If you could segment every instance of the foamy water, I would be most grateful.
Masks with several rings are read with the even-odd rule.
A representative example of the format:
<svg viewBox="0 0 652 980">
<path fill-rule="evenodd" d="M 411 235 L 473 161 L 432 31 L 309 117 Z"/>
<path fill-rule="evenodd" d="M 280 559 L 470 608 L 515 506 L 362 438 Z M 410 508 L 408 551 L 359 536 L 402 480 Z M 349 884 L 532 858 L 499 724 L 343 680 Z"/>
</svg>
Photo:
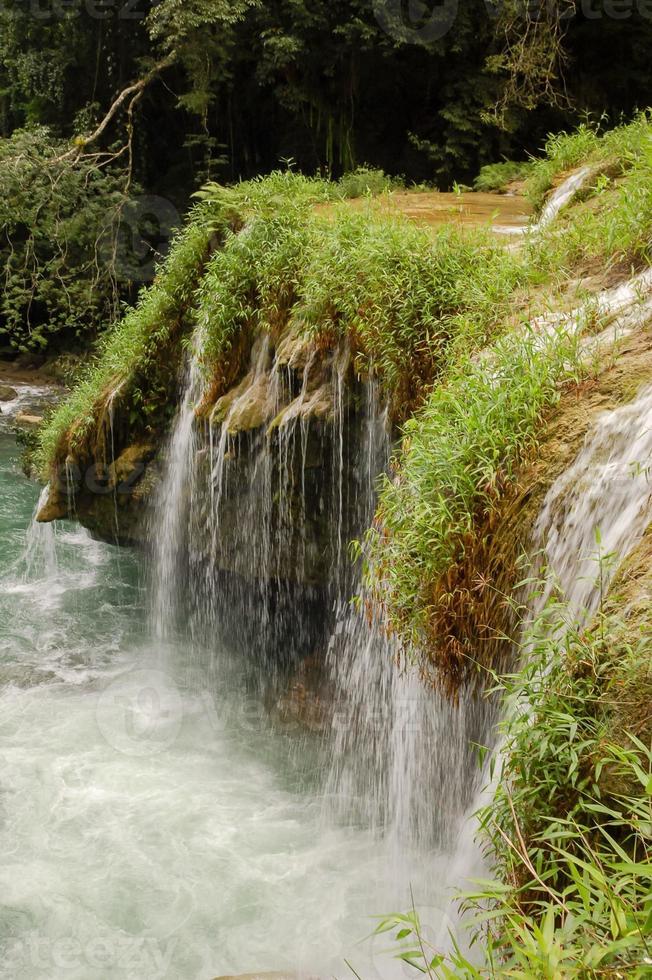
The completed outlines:
<svg viewBox="0 0 652 980">
<path fill-rule="evenodd" d="M 403 884 L 397 885 L 387 846 L 363 826 L 324 820 L 331 808 L 323 787 L 324 747 L 318 738 L 274 726 L 259 695 L 252 691 L 241 659 L 220 648 L 199 649 L 186 640 L 160 646 L 149 639 L 141 574 L 137 557 L 91 540 L 86 532 L 68 525 L 27 529 L 38 491 L 21 477 L 11 440 L 0 435 L 0 477 L 5 508 L 0 534 L 0 613 L 4 627 L 0 641 L 0 975 L 8 980 L 115 978 L 205 978 L 252 971 L 291 970 L 322 976 L 348 976 L 345 956 L 366 979 L 404 976 L 404 968 L 389 956 L 387 936 L 366 942 L 376 923 L 371 917 L 409 907 L 409 882 L 434 942 L 445 939 L 448 923 L 447 858 L 432 851 L 402 852 Z"/>
</svg>

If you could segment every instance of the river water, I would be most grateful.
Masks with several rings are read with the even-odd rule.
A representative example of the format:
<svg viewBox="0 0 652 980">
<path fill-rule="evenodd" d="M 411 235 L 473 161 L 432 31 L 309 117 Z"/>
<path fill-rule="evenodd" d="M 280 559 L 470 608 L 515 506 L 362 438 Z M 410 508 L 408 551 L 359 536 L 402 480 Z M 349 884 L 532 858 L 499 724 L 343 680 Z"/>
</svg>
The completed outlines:
<svg viewBox="0 0 652 980">
<path fill-rule="evenodd" d="M 275 724 L 242 669 L 242 658 L 221 649 L 201 650 L 181 633 L 163 645 L 150 639 L 144 569 L 137 554 L 96 542 L 74 524 L 31 525 L 39 489 L 20 474 L 18 450 L 4 415 L 0 423 L 0 492 L 3 502 L 0 542 L 0 905 L 0 976 L 17 980 L 39 978 L 207 978 L 256 971 L 296 971 L 314 976 L 350 976 L 345 956 L 365 979 L 410 974 L 389 955 L 387 937 L 369 940 L 377 915 L 408 908 L 411 888 L 436 943 L 446 934 L 448 892 L 442 884 L 447 859 L 435 853 L 401 853 L 401 879 L 385 843 L 366 828 L 324 818 L 333 811 L 325 797 L 323 773 L 327 748 L 320 738 Z"/>
</svg>

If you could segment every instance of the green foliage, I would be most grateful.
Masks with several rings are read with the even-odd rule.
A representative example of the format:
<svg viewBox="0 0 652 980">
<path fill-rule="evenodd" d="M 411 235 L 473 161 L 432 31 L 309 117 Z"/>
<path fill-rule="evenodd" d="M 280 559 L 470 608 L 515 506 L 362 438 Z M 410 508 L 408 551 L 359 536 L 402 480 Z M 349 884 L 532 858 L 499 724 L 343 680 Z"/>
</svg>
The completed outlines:
<svg viewBox="0 0 652 980">
<path fill-rule="evenodd" d="M 382 380 L 386 393 L 394 399 L 397 415 L 405 416 L 422 395 L 423 385 L 433 380 L 442 362 L 444 352 L 451 339 L 472 320 L 477 340 L 486 340 L 498 322 L 519 275 L 519 264 L 483 232 L 443 228 L 434 236 L 401 217 L 391 218 L 370 208 L 360 214 L 341 206 L 336 211 L 334 223 L 322 223 L 299 292 L 295 319 L 315 334 L 322 332 L 346 335 L 359 355 L 360 369 L 372 369 Z"/>
<path fill-rule="evenodd" d="M 0 140 L 0 255 L 4 269 L 2 297 L 0 301 L 0 337 L 16 351 L 43 350 L 53 345 L 86 343 L 114 316 L 118 298 L 116 271 L 109 260 L 120 211 L 126 202 L 119 174 L 110 168 L 99 170 L 90 162 L 73 166 L 61 157 L 68 145 L 55 140 L 44 127 L 15 132 L 9 139 Z"/>
<path fill-rule="evenodd" d="M 609 266 L 633 264 L 639 266 L 650 260 L 652 237 L 652 124 L 647 114 L 641 114 L 633 123 L 603 135 L 589 159 L 597 164 L 596 176 L 584 193 L 586 206 L 575 209 L 570 220 L 548 229 L 543 237 L 531 245 L 532 261 L 542 269 L 576 266 L 599 258 L 606 261 Z"/>
<path fill-rule="evenodd" d="M 98 5 L 81 0 L 29 5 L 23 0 L 5 0 L 0 11 L 0 131 L 6 135 L 27 124 L 48 124 L 59 139 L 77 132 L 80 117 L 102 119 L 120 90 L 143 75 L 163 57 L 174 56 L 166 70 L 167 84 L 151 84 L 132 117 L 137 144 L 133 160 L 137 177 L 149 193 L 172 194 L 178 207 L 206 173 L 220 168 L 225 180 L 269 171 L 290 155 L 308 173 L 320 169 L 341 173 L 362 160 L 417 181 L 436 180 L 443 186 L 469 181 L 481 165 L 540 146 L 545 126 L 573 126 L 582 112 L 607 113 L 614 119 L 647 102 L 650 82 L 649 51 L 652 26 L 644 11 L 632 10 L 632 18 L 563 17 L 564 32 L 556 34 L 557 16 L 548 17 L 568 5 L 553 3 L 530 20 L 520 4 L 504 3 L 489 16 L 483 4 L 459 4 L 453 29 L 434 39 L 419 36 L 417 11 L 414 38 L 409 28 L 411 15 L 360 0 L 262 3 L 258 0 L 123 0 Z M 573 68 L 565 80 L 570 99 L 552 110 L 524 111 L 521 85 L 533 80 L 540 93 L 539 71 L 549 78 L 548 44 L 566 51 Z M 124 132 L 126 103 L 103 137 L 102 151 Z M 486 122 L 497 101 L 502 109 L 503 130 Z M 498 66 L 516 81 L 516 90 L 494 73 Z M 596 64 L 618 66 L 597 73 Z M 426 33 L 430 14 L 424 9 Z"/>
<path fill-rule="evenodd" d="M 205 116 L 215 97 L 215 76 L 225 73 L 234 38 L 233 28 L 242 20 L 249 9 L 257 5 L 258 0 L 161 0 L 153 5 L 147 19 L 148 33 L 155 46 L 166 54 L 173 52 L 185 70 L 191 88 L 179 98 L 180 105 L 201 116 Z"/>
<path fill-rule="evenodd" d="M 513 182 L 527 179 L 533 164 L 529 161 L 518 162 L 514 161 L 504 161 L 499 163 L 489 164 L 481 168 L 480 172 L 473 182 L 474 191 L 489 193 L 494 192 L 502 192 Z"/>
<path fill-rule="evenodd" d="M 578 370 L 576 340 L 559 331 L 546 337 L 525 331 L 504 336 L 482 357 L 463 354 L 452 363 L 444 381 L 431 392 L 422 410 L 405 424 L 403 445 L 393 467 L 393 477 L 383 481 L 376 523 L 368 535 L 369 559 L 368 578 L 391 623 L 407 645 L 418 642 L 429 615 L 429 593 L 440 576 L 463 554 L 465 537 L 473 531 L 475 524 L 494 505 L 502 485 L 510 480 L 523 457 L 535 445 L 542 412 L 558 398 L 558 383 Z"/>
<path fill-rule="evenodd" d="M 652 861 L 652 726 L 650 722 L 652 635 L 649 628 L 649 553 L 645 551 L 643 593 L 646 598 L 642 615 L 625 600 L 609 601 L 589 628 L 569 622 L 565 606 L 553 601 L 530 628 L 523 641 L 522 667 L 499 683 L 508 715 L 502 727 L 500 771 L 494 774 L 495 798 L 479 814 L 482 834 L 494 865 L 496 880 L 478 883 L 478 890 L 465 898 L 468 922 L 485 957 L 483 966 L 473 965 L 458 949 L 446 956 L 417 940 L 420 935 L 419 919 L 413 909 L 408 933 L 402 917 L 389 917 L 383 925 L 396 932 L 398 956 L 434 978 L 578 978 L 608 976 L 649 977 L 652 965 L 652 897 L 649 890 Z"/>
<path fill-rule="evenodd" d="M 526 331 L 501 338 L 489 354 L 479 358 L 471 353 L 479 341 L 461 323 L 450 324 L 444 381 L 430 393 L 423 408 L 404 425 L 404 441 L 389 478 L 382 485 L 376 525 L 369 534 L 370 582 L 387 611 L 389 621 L 408 646 L 419 641 L 430 618 L 435 585 L 451 565 L 464 557 L 465 543 L 492 508 L 505 482 L 511 479 L 520 460 L 535 444 L 542 414 L 557 397 L 559 382 L 578 371 L 574 340 L 561 333 L 545 340 Z M 642 116 L 621 131 L 608 134 L 601 140 L 586 128 L 550 143 L 546 166 L 567 168 L 569 161 L 584 162 L 579 148 L 596 158 L 612 160 L 617 147 L 624 181 L 613 186 L 609 177 L 602 207 L 599 186 L 594 188 L 590 207 L 574 207 L 560 231 L 552 228 L 528 246 L 519 275 L 522 281 L 547 280 L 592 255 L 614 262 L 649 260 L 652 205 L 652 142 L 648 117 Z M 482 313 L 507 287 L 508 267 L 498 265 L 489 271 L 488 281 L 478 279 L 469 323 L 482 321 Z M 336 273 L 345 297 L 350 297 L 352 310 L 361 304 L 355 290 L 362 271 L 349 256 Z M 409 343 L 409 327 L 397 333 L 396 364 L 401 349 L 413 360 L 417 349 Z M 338 295 L 338 285 L 322 270 L 324 305 L 319 318 L 326 316 L 328 297 Z M 459 265 L 453 278 L 471 296 L 470 272 Z M 441 287 L 427 286 L 432 303 L 445 291 L 445 276 Z M 428 338 L 428 350 L 442 342 L 434 332 Z M 391 358 L 391 351 L 376 341 L 375 348 Z M 385 296 L 382 305 L 391 305 L 391 297 Z M 387 375 L 393 378 L 391 361 Z"/>
<path fill-rule="evenodd" d="M 222 250 L 213 257 L 200 292 L 200 317 L 205 326 L 205 350 L 208 361 L 216 365 L 240 330 L 281 327 L 286 319 L 317 338 L 344 336 L 351 342 L 361 371 L 374 370 L 403 416 L 420 396 L 421 385 L 433 379 L 450 338 L 473 322 L 476 342 L 485 341 L 495 327 L 518 278 L 520 265 L 484 233 L 442 229 L 435 237 L 400 217 L 389 218 L 370 207 L 360 213 L 336 206 L 333 215 L 315 215 L 311 205 L 340 194 L 341 186 L 288 174 L 276 174 L 264 180 L 241 185 L 231 190 L 209 189 L 201 194 L 232 202 L 245 229 L 228 235 Z"/>
<path fill-rule="evenodd" d="M 119 388 L 122 398 L 131 399 L 131 423 L 146 427 L 162 426 L 174 404 L 168 401 L 170 393 L 157 379 L 162 372 L 176 371 L 179 365 L 166 363 L 167 343 L 177 335 L 181 339 L 201 319 L 206 325 L 206 358 L 216 371 L 216 361 L 228 348 L 229 339 L 242 324 L 237 318 L 239 298 L 245 296 L 252 280 L 267 270 L 271 277 L 281 261 L 278 239 L 301 234 L 308 205 L 328 197 L 330 185 L 287 172 L 277 172 L 265 180 L 246 182 L 229 189 L 211 184 L 197 195 L 200 203 L 192 210 L 185 230 L 173 242 L 170 253 L 152 285 L 142 292 L 138 303 L 101 341 L 97 355 L 70 397 L 59 408 L 42 431 L 38 459 L 41 472 L 47 473 L 64 443 L 73 449 L 82 443 L 109 393 Z M 218 249 L 207 269 L 211 249 Z"/>
<path fill-rule="evenodd" d="M 288 172 L 276 172 L 270 177 L 225 188 L 211 183 L 197 195 L 202 203 L 153 286 L 102 346 L 99 359 L 87 378 L 44 432 L 42 460 L 52 459 L 67 429 L 76 421 L 75 436 L 79 440 L 94 420 L 107 387 L 141 376 L 163 343 L 162 336 L 177 322 L 180 305 L 184 307 L 184 328 L 199 322 L 203 337 L 203 357 L 208 380 L 218 386 L 228 369 L 234 341 L 262 329 L 273 333 L 289 323 L 321 342 L 347 338 L 358 357 L 359 370 L 373 370 L 381 379 L 398 415 L 405 416 L 440 368 L 447 345 L 464 332 L 466 346 L 484 343 L 494 332 L 522 270 L 519 262 L 484 233 L 444 229 L 435 236 L 402 218 L 387 218 L 371 206 L 359 213 L 337 204 L 333 213 L 316 213 L 314 206 L 340 196 L 340 186 Z M 218 245 L 204 270 L 202 242 L 209 233 Z M 154 413 L 158 402 L 144 383 L 140 384 Z"/>
<path fill-rule="evenodd" d="M 493 950 L 513 976 L 552 976 L 554 967 L 568 977 L 607 975 L 649 976 L 652 935 L 652 907 L 649 884 L 652 853 L 652 751 L 649 706 L 652 691 L 649 626 L 626 611 L 628 623 L 603 608 L 590 630 L 568 622 L 564 607 L 552 603 L 526 637 L 528 655 L 521 670 L 501 683 L 507 704 L 518 706 L 504 724 L 503 768 L 493 804 L 480 814 L 502 879 L 511 887 L 487 888 L 475 901 L 493 900 L 493 912 L 485 917 Z M 647 704 L 641 728 L 634 705 Z"/>
<path fill-rule="evenodd" d="M 601 131 L 599 127 L 584 123 L 572 132 L 563 132 L 547 137 L 544 157 L 532 161 L 526 187 L 528 196 L 535 207 L 540 209 L 547 193 L 558 176 L 583 164 L 594 164 L 598 173 L 600 164 L 609 164 L 613 176 L 618 176 L 627 170 L 637 158 L 649 148 L 651 133 L 649 112 L 638 113 L 632 122 Z"/>
<path fill-rule="evenodd" d="M 310 205 L 326 202 L 333 196 L 333 185 L 320 178 L 312 178 L 289 169 L 277 170 L 266 176 L 228 186 L 210 182 L 194 195 L 198 200 L 206 202 L 214 212 L 216 220 L 223 222 L 225 217 L 236 231 L 251 217 L 273 214 L 286 207 L 306 209 Z"/>
<path fill-rule="evenodd" d="M 263 180 L 243 184 L 231 189 L 210 187 L 200 195 L 240 215 L 220 252 L 212 258 L 199 294 L 200 321 L 205 325 L 205 353 L 209 364 L 217 365 L 241 330 L 274 329 L 288 320 L 316 337 L 347 336 L 353 347 L 361 370 L 374 369 L 404 415 L 420 393 L 420 386 L 435 375 L 447 342 L 463 328 L 474 331 L 476 342 L 487 341 L 519 277 L 520 265 L 484 233 L 442 229 L 435 237 L 400 217 L 391 218 L 370 207 L 359 213 L 341 205 L 331 215 L 315 215 L 312 205 L 340 195 L 342 186 L 279 172 Z"/>
<path fill-rule="evenodd" d="M 393 190 L 404 189 L 404 181 L 400 178 L 388 176 L 384 171 L 367 166 L 361 166 L 343 175 L 338 181 L 341 197 L 346 199 L 377 195 Z"/>
<path fill-rule="evenodd" d="M 130 398 L 135 416 L 130 420 L 146 427 L 149 421 L 155 422 L 162 406 L 157 400 L 156 379 L 161 370 L 175 370 L 175 365 L 166 364 L 162 353 L 175 331 L 186 329 L 192 321 L 194 296 L 198 280 L 206 261 L 213 232 L 204 207 L 200 205 L 194 212 L 186 229 L 173 243 L 169 257 L 152 286 L 143 292 L 136 307 L 128 311 L 123 320 L 102 337 L 97 356 L 87 368 L 69 399 L 60 405 L 40 432 L 40 444 L 37 460 L 39 470 L 46 476 L 57 457 L 63 439 L 67 439 L 67 448 L 73 451 L 96 421 L 98 407 L 111 391 L 120 390 L 122 397 Z"/>
<path fill-rule="evenodd" d="M 328 197 L 329 187 L 325 182 L 307 179 L 298 175 L 277 173 L 266 179 L 237 186 L 232 192 L 216 189 L 216 201 L 222 200 L 238 210 L 238 224 L 228 233 L 222 249 L 214 255 L 208 267 L 199 292 L 199 321 L 204 327 L 204 355 L 210 370 L 220 371 L 220 361 L 227 360 L 232 342 L 240 333 L 259 329 L 270 330 L 283 324 L 283 318 L 294 301 L 301 268 L 312 245 L 313 225 L 310 212 L 313 204 Z"/>
<path fill-rule="evenodd" d="M 531 170 L 526 187 L 528 197 L 535 208 L 540 209 L 548 192 L 552 187 L 557 176 L 586 162 L 593 157 L 600 145 L 600 141 L 596 129 L 583 123 L 578 129 L 570 133 L 564 132 L 549 136 L 544 147 L 544 156 L 532 162 Z"/>
</svg>

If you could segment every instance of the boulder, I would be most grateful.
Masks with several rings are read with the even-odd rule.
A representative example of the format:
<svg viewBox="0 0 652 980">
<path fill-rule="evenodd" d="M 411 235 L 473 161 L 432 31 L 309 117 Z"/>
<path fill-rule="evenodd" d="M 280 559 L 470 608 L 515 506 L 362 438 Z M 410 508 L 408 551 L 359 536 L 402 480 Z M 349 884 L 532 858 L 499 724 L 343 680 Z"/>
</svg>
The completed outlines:
<svg viewBox="0 0 652 980">
<path fill-rule="evenodd" d="M 59 493 L 54 492 L 51 488 L 48 498 L 37 513 L 36 518 L 36 523 L 49 523 L 57 520 L 66 518 L 68 515 L 68 507 L 67 500 Z"/>
<path fill-rule="evenodd" d="M 42 424 L 44 417 L 25 413 L 18 413 L 14 420 L 17 426 L 36 427 Z"/>
<path fill-rule="evenodd" d="M 4 384 L 0 384 L 0 402 L 7 402 L 15 400 L 18 396 L 18 392 L 12 387 Z"/>
</svg>

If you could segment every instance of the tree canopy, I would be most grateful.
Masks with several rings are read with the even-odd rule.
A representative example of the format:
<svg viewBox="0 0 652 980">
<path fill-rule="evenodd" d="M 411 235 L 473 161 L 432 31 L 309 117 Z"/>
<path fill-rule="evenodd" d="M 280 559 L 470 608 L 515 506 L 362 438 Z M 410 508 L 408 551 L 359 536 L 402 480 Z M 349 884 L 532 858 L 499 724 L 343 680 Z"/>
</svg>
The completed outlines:
<svg viewBox="0 0 652 980">
<path fill-rule="evenodd" d="M 89 336 L 118 310 L 121 299 L 131 300 L 161 254 L 147 215 L 171 228 L 199 186 L 211 179 L 226 183 L 265 174 L 286 163 L 306 173 L 338 177 L 362 164 L 444 189 L 473 179 L 484 165 L 537 153 L 549 132 L 574 125 L 587 115 L 616 122 L 647 104 L 651 77 L 652 11 L 645 0 L 583 0 L 581 9 L 571 0 L 353 0 L 5 0 L 0 10 L 0 196 L 6 201 L 0 241 L 6 276 L 0 331 L 14 347 L 45 347 L 53 333 L 83 334 L 84 295 L 90 302 Z M 124 259 L 124 221 L 144 259 L 140 271 Z"/>
</svg>

